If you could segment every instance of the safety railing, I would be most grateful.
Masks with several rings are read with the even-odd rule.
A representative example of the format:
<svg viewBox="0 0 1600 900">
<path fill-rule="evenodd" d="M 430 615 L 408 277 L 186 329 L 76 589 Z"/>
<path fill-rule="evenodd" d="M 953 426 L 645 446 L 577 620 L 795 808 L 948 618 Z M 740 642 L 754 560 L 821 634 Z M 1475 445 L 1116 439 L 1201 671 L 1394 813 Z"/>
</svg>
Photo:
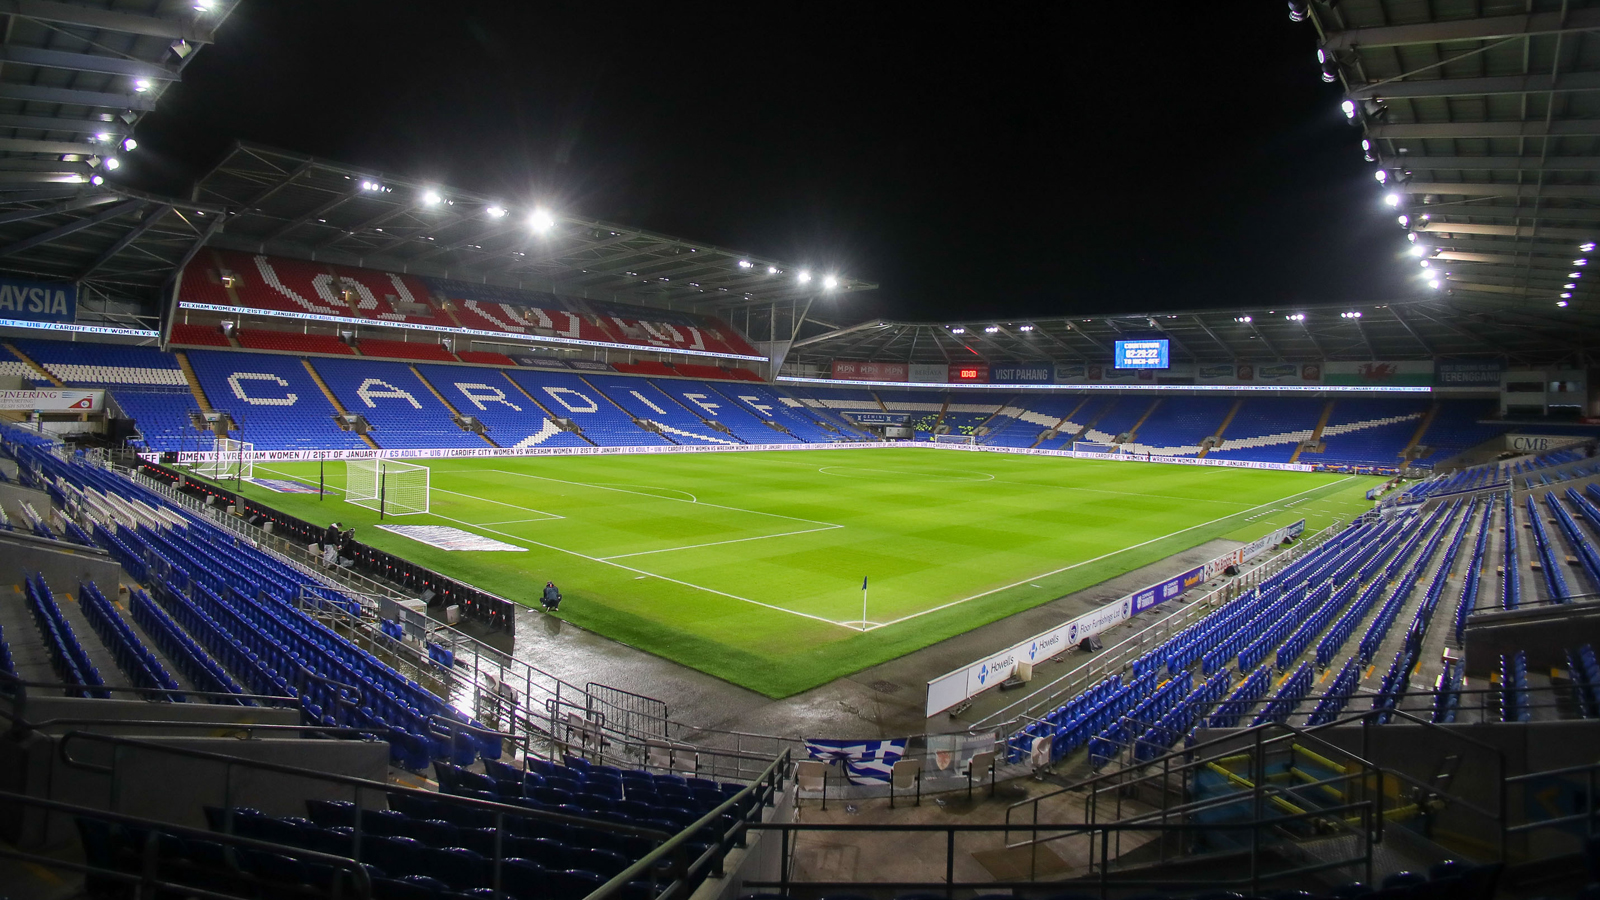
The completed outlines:
<svg viewBox="0 0 1600 900">
<path fill-rule="evenodd" d="M 1024 726 L 1109 675 L 1124 670 L 1152 646 L 1165 640 L 1212 612 L 1216 608 L 1262 582 L 1342 530 L 1342 526 L 1331 526 L 1314 534 L 1303 537 L 1286 552 L 1274 555 L 1179 609 L 1099 651 L 1089 660 L 1005 706 L 985 715 L 970 726 L 973 731 L 994 728 L 1009 732 L 1016 729 L 1007 725 L 1019 723 Z"/>
</svg>

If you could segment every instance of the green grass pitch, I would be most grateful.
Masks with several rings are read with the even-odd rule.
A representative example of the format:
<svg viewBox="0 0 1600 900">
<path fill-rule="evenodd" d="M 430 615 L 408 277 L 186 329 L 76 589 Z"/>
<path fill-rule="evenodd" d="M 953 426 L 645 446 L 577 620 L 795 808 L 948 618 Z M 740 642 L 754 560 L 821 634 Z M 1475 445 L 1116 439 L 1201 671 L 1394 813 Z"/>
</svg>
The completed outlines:
<svg viewBox="0 0 1600 900">
<path fill-rule="evenodd" d="M 1379 479 L 1326 474 L 1084 460 L 907 448 L 431 461 L 431 513 L 390 519 L 391 523 L 451 525 L 526 548 L 527 552 L 445 551 L 376 528 L 378 514 L 330 496 L 277 493 L 246 483 L 243 493 L 309 522 L 357 525 L 360 540 L 502 596 L 533 606 L 546 579 L 557 581 L 565 596 L 560 615 L 576 624 L 774 697 L 785 697 L 1048 601 L 1220 536 L 1245 541 L 1304 516 L 1311 531 L 1348 519 L 1369 506 L 1362 493 Z M 257 463 L 256 478 L 289 478 L 316 484 L 318 463 Z M 328 487 L 343 486 L 344 463 L 327 463 Z M 870 579 L 864 624 L 862 578 Z"/>
</svg>

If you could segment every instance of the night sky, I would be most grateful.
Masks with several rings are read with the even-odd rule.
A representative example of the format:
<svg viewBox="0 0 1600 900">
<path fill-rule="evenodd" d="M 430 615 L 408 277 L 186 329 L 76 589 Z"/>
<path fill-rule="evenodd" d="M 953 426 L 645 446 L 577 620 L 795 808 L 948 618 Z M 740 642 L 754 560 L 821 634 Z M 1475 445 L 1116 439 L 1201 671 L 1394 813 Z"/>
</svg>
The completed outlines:
<svg viewBox="0 0 1600 900">
<path fill-rule="evenodd" d="M 839 318 L 939 319 L 1385 300 L 1414 293 L 1413 272 L 1398 256 L 1405 242 L 1340 111 L 1338 87 L 1320 82 L 1310 23 L 1290 23 L 1281 2 L 920 6 L 897 4 L 666 4 L 368 0 L 245 0 L 139 129 L 133 183 L 182 190 L 240 138 L 589 217 L 640 227 L 880 283 L 880 292 L 851 297 Z"/>
</svg>

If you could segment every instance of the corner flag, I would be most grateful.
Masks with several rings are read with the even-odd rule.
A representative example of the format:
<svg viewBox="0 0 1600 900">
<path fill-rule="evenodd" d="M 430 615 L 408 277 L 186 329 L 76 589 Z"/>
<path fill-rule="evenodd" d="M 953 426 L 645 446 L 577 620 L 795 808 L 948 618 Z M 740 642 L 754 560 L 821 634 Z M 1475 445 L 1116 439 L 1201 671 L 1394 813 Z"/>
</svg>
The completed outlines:
<svg viewBox="0 0 1600 900">
<path fill-rule="evenodd" d="M 864 576 L 863 581 L 863 588 L 862 586 L 863 591 L 867 590 L 867 586 L 868 580 L 866 576 Z"/>
</svg>

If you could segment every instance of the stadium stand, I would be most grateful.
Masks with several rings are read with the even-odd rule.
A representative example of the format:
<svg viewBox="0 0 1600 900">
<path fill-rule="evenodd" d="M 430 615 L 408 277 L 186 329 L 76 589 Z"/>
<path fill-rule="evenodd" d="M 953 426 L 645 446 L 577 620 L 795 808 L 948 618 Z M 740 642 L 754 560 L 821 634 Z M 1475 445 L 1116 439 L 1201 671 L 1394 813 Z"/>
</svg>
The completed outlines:
<svg viewBox="0 0 1600 900">
<path fill-rule="evenodd" d="M 231 345 L 218 326 L 180 322 L 173 324 L 169 336 L 169 342 L 173 344 L 192 346 L 208 346 L 227 347 Z"/>
<path fill-rule="evenodd" d="M 1172 397 L 1164 400 L 1139 427 L 1132 441 L 1124 443 L 1123 449 L 1134 453 L 1152 453 L 1160 455 L 1187 456 L 1197 455 L 1202 448 L 1201 442 L 1216 433 L 1235 403 L 1232 398 L 1200 397 Z"/>
<path fill-rule="evenodd" d="M 1395 466 L 1428 411 L 1428 401 L 1365 398 L 1361 399 L 1341 399 L 1335 402 L 1332 414 L 1322 432 L 1324 451 L 1313 456 L 1309 454 L 1301 459 L 1332 465 L 1351 465 L 1374 464 Z"/>
<path fill-rule="evenodd" d="M 1275 462 L 1287 462 L 1299 445 L 1312 437 L 1324 404 L 1296 398 L 1250 398 L 1244 400 L 1228 426 L 1220 445 L 1209 452 L 1208 457 Z M 1321 460 L 1303 456 L 1302 461 L 1312 463 Z"/>
<path fill-rule="evenodd" d="M 68 386 L 141 385 L 183 386 L 186 382 L 173 356 L 154 348 L 61 341 L 35 340 L 14 340 L 13 344 Z"/>
<path fill-rule="evenodd" d="M 728 428 L 731 435 L 748 444 L 761 444 L 806 442 L 805 437 L 787 436 L 765 423 L 771 419 L 763 419 L 745 402 L 731 402 L 713 385 L 699 382 L 673 379 L 661 379 L 651 383 L 661 392 L 667 395 L 693 414 L 709 422 L 715 422 Z"/>
<path fill-rule="evenodd" d="M 1033 447 L 1045 431 L 1051 429 L 1083 404 L 1083 398 L 1069 395 L 1021 395 L 1002 407 L 988 425 L 988 433 L 982 438 L 981 443 L 998 446 L 1019 447 Z"/>
<path fill-rule="evenodd" d="M 235 333 L 241 346 L 250 349 L 297 353 L 307 353 L 329 355 L 355 355 L 355 350 L 336 335 L 328 334 L 316 334 L 264 329 L 246 329 Z"/>
<path fill-rule="evenodd" d="M 216 409 L 228 412 L 235 423 L 242 426 L 235 437 L 251 442 L 259 450 L 341 449 L 364 449 L 368 447 L 357 435 L 336 427 L 336 411 L 299 358 L 281 355 L 199 350 L 187 354 L 202 391 Z M 165 447 L 156 449 L 210 449 L 192 445 L 185 447 Z"/>
<path fill-rule="evenodd" d="M 384 448 L 459 448 L 488 446 L 484 440 L 454 424 L 451 412 L 409 366 L 401 363 L 370 360 L 324 358 L 311 364 L 348 412 L 365 416 L 375 429 L 374 437 Z"/>
<path fill-rule="evenodd" d="M 417 367 L 430 384 L 463 415 L 475 416 L 488 427 L 488 436 L 497 446 L 519 448 L 538 447 L 578 447 L 591 445 L 576 433 L 564 430 L 523 394 L 499 372 L 461 366 L 422 364 Z"/>
<path fill-rule="evenodd" d="M 459 361 L 449 349 L 435 342 L 421 341 L 386 340 L 364 338 L 357 342 L 363 356 L 394 359 L 409 359 L 451 362 Z"/>
<path fill-rule="evenodd" d="M 714 430 L 698 415 L 677 400 L 663 392 L 648 380 L 611 375 L 589 375 L 584 380 L 592 387 L 602 392 L 613 402 L 635 418 L 658 427 L 662 436 L 674 443 L 722 444 L 727 445 L 743 443 L 740 439 Z"/>
<path fill-rule="evenodd" d="M 673 443 L 657 433 L 646 430 L 634 422 L 634 417 L 616 404 L 610 398 L 575 374 L 524 369 L 505 372 L 526 394 L 556 418 L 569 419 L 579 426 L 583 436 L 598 446 L 645 446 Z"/>
</svg>

